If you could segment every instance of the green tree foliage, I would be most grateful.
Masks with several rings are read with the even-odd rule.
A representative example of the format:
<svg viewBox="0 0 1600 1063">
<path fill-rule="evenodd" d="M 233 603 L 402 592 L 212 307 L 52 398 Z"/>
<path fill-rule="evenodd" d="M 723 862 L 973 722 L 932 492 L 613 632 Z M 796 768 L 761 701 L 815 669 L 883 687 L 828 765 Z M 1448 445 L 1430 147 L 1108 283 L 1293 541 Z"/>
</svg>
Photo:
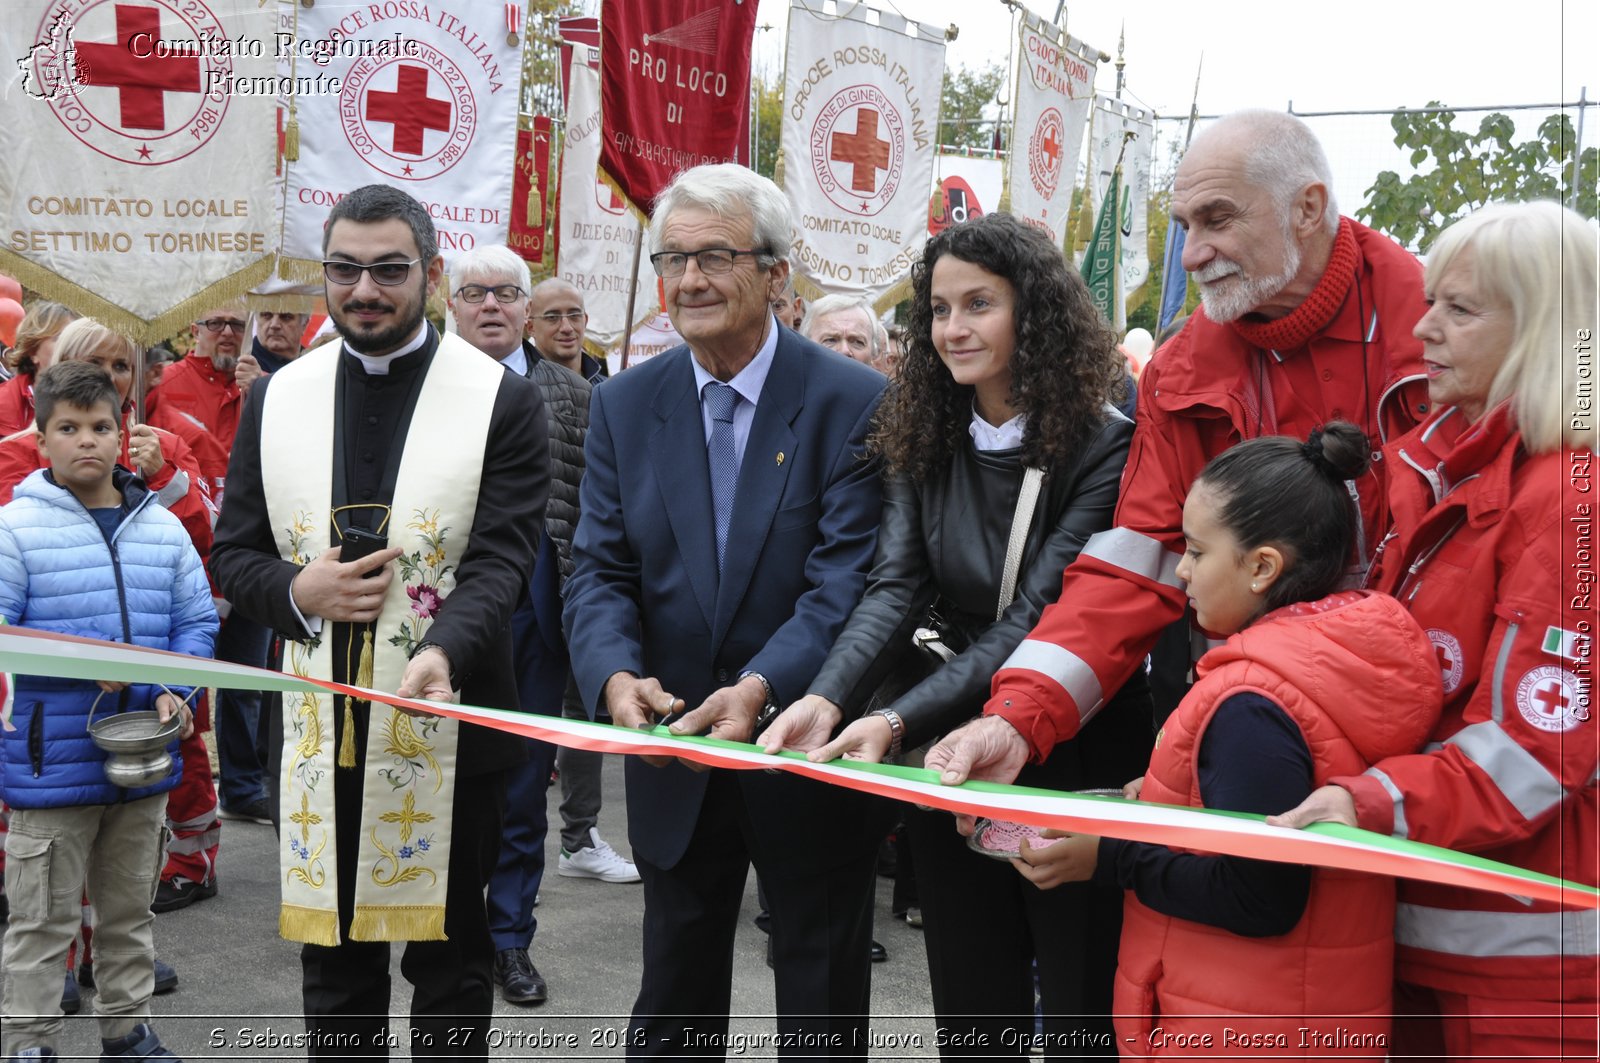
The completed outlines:
<svg viewBox="0 0 1600 1063">
<path fill-rule="evenodd" d="M 768 177 L 773 177 L 777 154 L 780 146 L 781 130 L 785 115 L 783 108 L 783 84 L 778 78 L 769 82 L 763 79 L 752 79 L 752 91 L 756 101 L 753 119 L 756 142 L 754 167 L 757 172 Z"/>
<path fill-rule="evenodd" d="M 1405 179 L 1392 171 L 1381 172 L 1366 193 L 1367 203 L 1357 211 L 1357 217 L 1411 247 L 1426 247 L 1446 225 L 1490 201 L 1523 201 L 1541 198 L 1570 201 L 1575 178 L 1578 190 L 1575 208 L 1588 218 L 1597 216 L 1596 188 L 1600 170 L 1596 147 L 1577 153 L 1573 124 L 1565 114 L 1552 115 L 1540 124 L 1534 139 L 1515 144 L 1516 129 L 1512 119 L 1501 112 L 1486 115 L 1474 133 L 1454 128 L 1454 111 L 1399 111 L 1391 120 L 1397 146 L 1410 150 L 1409 164 L 1420 171 Z"/>
<path fill-rule="evenodd" d="M 946 67 L 943 79 L 938 144 L 949 147 L 987 148 L 992 147 L 995 115 L 993 109 L 1006 76 L 1005 64 L 991 63 L 980 69 Z"/>
<path fill-rule="evenodd" d="M 541 114 L 559 118 L 564 114 L 561 99 L 558 19 L 584 14 L 582 5 L 576 0 L 529 0 L 525 23 L 520 108 L 523 114 Z"/>
</svg>

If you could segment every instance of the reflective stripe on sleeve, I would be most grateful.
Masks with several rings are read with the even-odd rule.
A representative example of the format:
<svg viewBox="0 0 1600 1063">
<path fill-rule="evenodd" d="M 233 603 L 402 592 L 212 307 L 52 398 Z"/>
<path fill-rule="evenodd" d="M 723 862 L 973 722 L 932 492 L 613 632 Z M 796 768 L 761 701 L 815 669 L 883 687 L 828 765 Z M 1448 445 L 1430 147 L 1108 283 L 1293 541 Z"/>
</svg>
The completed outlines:
<svg viewBox="0 0 1600 1063">
<path fill-rule="evenodd" d="M 1156 539 L 1123 527 L 1118 527 L 1094 534 L 1080 551 L 1080 556 L 1091 557 L 1135 575 L 1178 589 L 1185 586 L 1175 573 L 1182 556 L 1168 549 Z"/>
<path fill-rule="evenodd" d="M 1454 746 L 1483 771 L 1525 820 L 1533 820 L 1557 805 L 1565 798 L 1566 792 L 1560 781 L 1530 752 L 1519 744 L 1494 721 L 1485 721 L 1468 726 L 1446 740 L 1446 744 Z"/>
<path fill-rule="evenodd" d="M 1505 675 L 1510 655 L 1519 627 L 1515 622 L 1507 627 L 1497 656 L 1492 679 L 1492 694 L 1491 711 L 1493 721 L 1497 724 L 1503 723 L 1504 717 L 1503 695 Z"/>
<path fill-rule="evenodd" d="M 170 509 L 174 504 L 184 498 L 189 488 L 189 476 L 181 469 L 176 469 L 173 475 L 166 485 L 156 492 L 156 500 L 162 505 Z"/>
<path fill-rule="evenodd" d="M 1405 818 L 1403 793 L 1388 775 L 1374 766 L 1365 773 L 1376 780 L 1389 795 L 1393 803 L 1393 827 L 1392 836 L 1403 839 L 1408 837 L 1408 826 Z"/>
<path fill-rule="evenodd" d="M 1396 940 L 1398 944 L 1457 956 L 1490 957 L 1594 956 L 1599 954 L 1600 911 L 1593 909 L 1546 912 L 1494 912 L 1441 909 L 1400 902 L 1396 915 Z"/>
<path fill-rule="evenodd" d="M 1100 684 L 1092 669 L 1080 658 L 1069 650 L 1049 642 L 1029 639 L 1023 641 L 1004 663 L 1001 669 L 1021 669 L 1031 671 L 1058 685 L 1075 703 L 1081 720 L 1087 721 L 1101 703 L 1103 692 Z"/>
</svg>

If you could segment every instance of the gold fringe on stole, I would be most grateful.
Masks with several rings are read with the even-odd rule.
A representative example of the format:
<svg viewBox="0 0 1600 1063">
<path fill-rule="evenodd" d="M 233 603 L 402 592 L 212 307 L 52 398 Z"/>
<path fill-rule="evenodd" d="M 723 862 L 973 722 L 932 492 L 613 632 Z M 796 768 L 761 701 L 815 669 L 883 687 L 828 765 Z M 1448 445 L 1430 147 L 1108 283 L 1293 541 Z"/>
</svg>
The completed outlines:
<svg viewBox="0 0 1600 1063">
<path fill-rule="evenodd" d="M 350 927 L 350 940 L 355 941 L 395 941 L 448 940 L 444 930 L 445 910 L 443 906 L 389 906 L 357 905 Z"/>
<path fill-rule="evenodd" d="M 528 225 L 542 228 L 544 224 L 542 197 L 540 191 L 537 170 L 533 169 L 530 174 L 530 180 L 525 209 L 526 220 Z"/>
<path fill-rule="evenodd" d="M 343 733 L 337 757 L 337 766 L 343 768 L 352 768 L 356 766 L 354 733 L 355 729 L 355 723 L 353 713 L 353 698 L 347 695 L 344 699 Z"/>
<path fill-rule="evenodd" d="M 286 940 L 331 947 L 339 944 L 337 910 L 313 909 L 284 903 L 280 908 L 279 932 L 281 937 Z"/>
</svg>

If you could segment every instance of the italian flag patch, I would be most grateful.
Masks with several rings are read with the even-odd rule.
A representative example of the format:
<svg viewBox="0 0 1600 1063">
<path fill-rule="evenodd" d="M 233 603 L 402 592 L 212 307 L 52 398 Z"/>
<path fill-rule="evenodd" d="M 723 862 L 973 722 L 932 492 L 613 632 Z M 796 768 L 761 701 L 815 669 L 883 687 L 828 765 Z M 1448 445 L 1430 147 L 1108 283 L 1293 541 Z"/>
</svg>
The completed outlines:
<svg viewBox="0 0 1600 1063">
<path fill-rule="evenodd" d="M 1550 625 L 1546 631 L 1542 647 L 1543 652 L 1562 659 L 1577 660 L 1580 656 L 1580 646 L 1583 651 L 1583 656 L 1587 656 L 1589 636 Z"/>
</svg>

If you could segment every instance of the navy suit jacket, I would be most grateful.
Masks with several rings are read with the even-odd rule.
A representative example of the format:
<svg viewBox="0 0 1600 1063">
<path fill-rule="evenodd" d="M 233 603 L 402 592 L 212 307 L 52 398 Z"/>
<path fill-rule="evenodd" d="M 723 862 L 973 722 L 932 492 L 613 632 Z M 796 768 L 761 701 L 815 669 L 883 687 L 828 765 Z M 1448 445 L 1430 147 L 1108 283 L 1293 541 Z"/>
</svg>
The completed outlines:
<svg viewBox="0 0 1600 1063">
<path fill-rule="evenodd" d="M 564 617 L 575 677 L 592 716 L 606 680 L 620 670 L 654 678 L 691 708 L 750 669 L 767 677 L 781 706 L 803 695 L 860 597 L 875 552 L 881 503 L 877 463 L 862 458 L 871 419 L 886 382 L 882 375 L 783 329 L 754 416 L 741 468 L 726 550 L 726 571 L 718 574 L 706 441 L 689 349 L 681 346 L 617 376 L 593 392 L 572 577 L 567 583 Z M 675 866 L 693 831 L 708 777 L 675 764 L 656 769 L 630 757 L 627 762 L 630 839 L 634 852 L 662 868 Z M 751 804 L 758 831 L 762 811 Z"/>
</svg>

